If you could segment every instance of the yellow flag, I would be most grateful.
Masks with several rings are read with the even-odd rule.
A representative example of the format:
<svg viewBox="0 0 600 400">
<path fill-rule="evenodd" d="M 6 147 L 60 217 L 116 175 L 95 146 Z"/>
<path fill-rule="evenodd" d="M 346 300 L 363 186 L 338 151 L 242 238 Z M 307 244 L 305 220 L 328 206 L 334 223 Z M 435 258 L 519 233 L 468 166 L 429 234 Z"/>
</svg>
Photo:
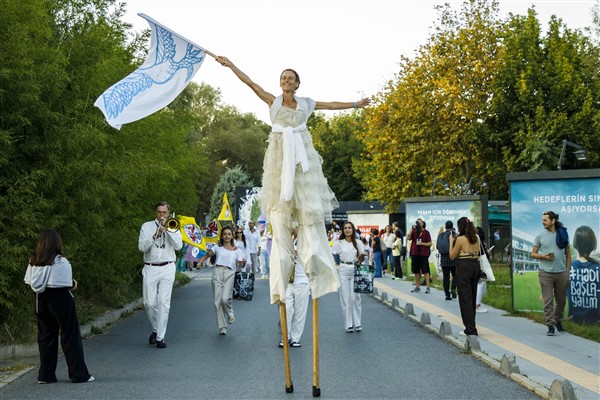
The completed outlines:
<svg viewBox="0 0 600 400">
<path fill-rule="evenodd" d="M 224 193 L 223 200 L 222 210 L 221 211 L 218 218 L 219 221 L 233 221 L 233 217 L 230 208 L 227 196 L 227 193 Z"/>
<path fill-rule="evenodd" d="M 180 229 L 182 236 L 182 240 L 187 243 L 191 245 L 199 248 L 206 251 L 206 247 L 205 238 L 200 227 L 197 225 L 194 217 L 184 216 L 178 216 L 180 224 Z"/>
</svg>

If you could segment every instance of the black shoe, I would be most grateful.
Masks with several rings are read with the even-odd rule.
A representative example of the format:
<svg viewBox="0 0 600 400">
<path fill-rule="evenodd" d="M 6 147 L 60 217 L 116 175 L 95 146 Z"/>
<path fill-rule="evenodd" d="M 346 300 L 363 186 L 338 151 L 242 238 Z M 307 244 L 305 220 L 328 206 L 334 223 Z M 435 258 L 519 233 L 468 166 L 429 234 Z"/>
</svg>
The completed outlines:
<svg viewBox="0 0 600 400">
<path fill-rule="evenodd" d="M 451 295 L 452 299 L 456 299 L 457 297 L 457 296 L 456 292 L 452 291 L 454 292 L 451 292 Z"/>
<path fill-rule="evenodd" d="M 560 333 L 564 333 L 565 331 L 563 327 L 562 326 L 561 322 L 560 322 L 556 324 L 555 325 L 556 331 L 558 331 Z"/>
<path fill-rule="evenodd" d="M 450 295 L 446 295 L 445 300 L 448 300 L 446 301 L 451 300 L 452 300 L 451 296 Z"/>
<path fill-rule="evenodd" d="M 148 340 L 149 344 L 152 345 L 156 344 L 156 336 L 157 336 L 156 332 L 152 332 Z"/>
<path fill-rule="evenodd" d="M 156 347 L 159 348 L 167 348 L 167 345 L 164 340 L 160 340 L 162 341 L 157 341 L 156 343 Z"/>
<path fill-rule="evenodd" d="M 555 334 L 555 327 L 552 325 L 548 325 L 548 330 L 546 334 L 548 336 L 554 336 Z"/>
</svg>

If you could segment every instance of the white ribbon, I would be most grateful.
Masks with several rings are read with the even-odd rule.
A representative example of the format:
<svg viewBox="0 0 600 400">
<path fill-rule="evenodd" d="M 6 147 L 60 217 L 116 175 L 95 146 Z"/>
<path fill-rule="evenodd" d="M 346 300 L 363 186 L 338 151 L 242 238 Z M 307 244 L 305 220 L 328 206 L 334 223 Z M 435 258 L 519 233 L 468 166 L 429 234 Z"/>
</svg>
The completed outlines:
<svg viewBox="0 0 600 400">
<path fill-rule="evenodd" d="M 307 129 L 306 124 L 302 124 L 296 127 L 284 127 L 275 123 L 272 128 L 275 133 L 282 133 L 282 148 L 283 152 L 282 163 L 280 201 L 290 201 L 293 195 L 296 164 L 300 164 L 304 173 L 309 170 L 308 157 L 300 134 L 298 133 Z"/>
</svg>

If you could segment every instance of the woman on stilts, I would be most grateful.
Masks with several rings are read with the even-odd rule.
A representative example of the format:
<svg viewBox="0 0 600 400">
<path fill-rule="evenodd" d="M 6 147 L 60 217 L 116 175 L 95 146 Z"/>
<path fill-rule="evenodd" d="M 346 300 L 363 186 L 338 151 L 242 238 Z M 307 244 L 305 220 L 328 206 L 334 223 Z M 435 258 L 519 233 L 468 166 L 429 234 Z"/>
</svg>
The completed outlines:
<svg viewBox="0 0 600 400">
<path fill-rule="evenodd" d="M 340 285 L 326 234 L 325 222 L 331 220 L 331 212 L 339 205 L 322 172 L 322 159 L 314 148 L 311 136 L 306 126 L 307 120 L 314 110 L 339 110 L 364 107 L 371 102 L 367 98 L 352 102 L 320 102 L 309 98 L 296 96 L 296 92 L 301 82 L 297 72 L 291 69 L 284 70 L 278 79 L 283 93 L 276 97 L 254 82 L 227 58 L 219 56 L 215 59 L 222 65 L 231 69 L 238 78 L 252 89 L 257 96 L 269 106 L 272 127 L 264 160 L 262 188 L 260 196 L 261 209 L 265 211 L 273 230 L 273 239 L 270 257 L 271 274 L 270 279 L 271 303 L 285 303 L 287 284 L 294 265 L 294 248 L 290 230 L 296 227 L 298 256 L 309 278 L 313 300 L 313 320 L 318 309 L 318 297 L 336 291 Z M 313 396 L 321 395 L 318 380 L 318 343 L 314 343 L 315 354 Z M 283 349 L 286 362 L 286 392 L 293 391 L 289 369 L 289 361 L 286 344 Z M 313 323 L 313 337 L 317 338 L 316 334 L 318 327 Z M 285 307 L 280 307 L 281 312 L 285 314 Z M 280 321 L 287 321 L 284 314 Z M 282 331 L 287 331 L 286 327 L 282 326 Z"/>
</svg>

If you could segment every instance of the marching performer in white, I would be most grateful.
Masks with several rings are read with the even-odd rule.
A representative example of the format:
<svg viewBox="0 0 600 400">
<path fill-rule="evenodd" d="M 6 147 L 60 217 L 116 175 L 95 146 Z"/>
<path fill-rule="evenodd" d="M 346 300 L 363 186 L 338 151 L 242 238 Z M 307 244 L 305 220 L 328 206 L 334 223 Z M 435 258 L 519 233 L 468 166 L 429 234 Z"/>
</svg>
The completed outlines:
<svg viewBox="0 0 600 400">
<path fill-rule="evenodd" d="M 144 255 L 144 267 L 142 271 L 143 279 L 143 299 L 148 318 L 152 326 L 152 332 L 149 338 L 149 344 L 154 345 L 158 348 L 166 348 L 165 338 L 170 308 L 172 290 L 175 277 L 176 261 L 175 250 L 179 250 L 183 247 L 182 236 L 179 229 L 173 231 L 167 230 L 165 224 L 170 212 L 170 206 L 164 201 L 158 203 L 155 208 L 156 212 L 156 219 L 143 224 L 140 231 L 138 243 L 138 248 Z"/>
<path fill-rule="evenodd" d="M 286 302 L 285 304 L 287 317 L 288 335 L 288 342 L 291 347 L 301 347 L 301 339 L 305 325 L 310 292 L 309 280 L 296 253 L 294 271 L 292 281 L 288 284 L 286 294 Z M 284 347 L 283 339 L 279 344 L 280 349 Z M 292 233 L 295 238 L 295 229 Z"/>
<path fill-rule="evenodd" d="M 341 285 L 339 290 L 341 306 L 343 314 L 345 327 L 347 333 L 358 332 L 362 332 L 361 317 L 362 314 L 360 293 L 354 293 L 354 284 L 355 264 L 363 261 L 365 256 L 364 245 L 361 241 L 357 239 L 356 228 L 352 222 L 347 221 L 343 225 L 342 234 L 338 240 L 334 242 L 331 253 L 339 255 L 340 262 L 338 271 Z"/>
</svg>

